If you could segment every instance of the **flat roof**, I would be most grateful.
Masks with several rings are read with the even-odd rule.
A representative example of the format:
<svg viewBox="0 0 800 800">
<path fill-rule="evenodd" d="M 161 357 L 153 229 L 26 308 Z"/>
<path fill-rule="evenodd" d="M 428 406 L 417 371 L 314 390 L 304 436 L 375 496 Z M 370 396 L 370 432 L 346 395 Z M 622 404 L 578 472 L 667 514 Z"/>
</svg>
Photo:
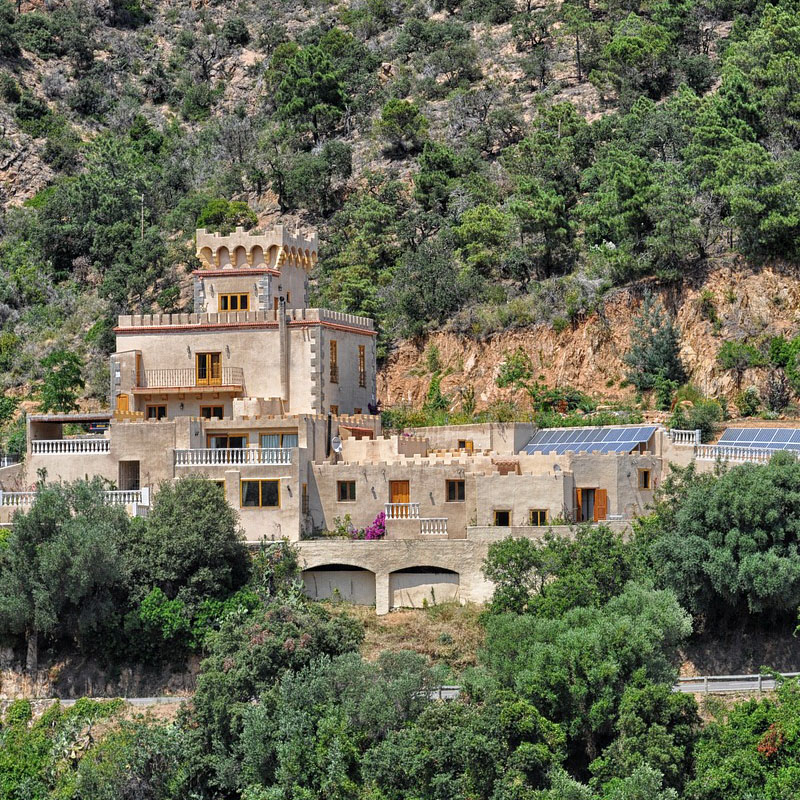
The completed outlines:
<svg viewBox="0 0 800 800">
<path fill-rule="evenodd" d="M 53 414 L 32 414 L 28 417 L 31 422 L 54 423 L 73 423 L 96 422 L 110 422 L 113 416 L 112 412 L 95 412 L 93 413 Z"/>
</svg>

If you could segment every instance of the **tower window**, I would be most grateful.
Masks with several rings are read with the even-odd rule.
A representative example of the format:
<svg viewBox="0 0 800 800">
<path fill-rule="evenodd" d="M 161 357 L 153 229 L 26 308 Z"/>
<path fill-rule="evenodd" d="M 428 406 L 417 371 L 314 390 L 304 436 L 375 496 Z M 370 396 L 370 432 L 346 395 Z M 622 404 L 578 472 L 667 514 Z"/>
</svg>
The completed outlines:
<svg viewBox="0 0 800 800">
<path fill-rule="evenodd" d="M 235 311 L 240 310 L 245 311 L 249 310 L 249 294 L 221 294 L 219 297 L 219 311 L 223 312 L 228 311 Z"/>
</svg>

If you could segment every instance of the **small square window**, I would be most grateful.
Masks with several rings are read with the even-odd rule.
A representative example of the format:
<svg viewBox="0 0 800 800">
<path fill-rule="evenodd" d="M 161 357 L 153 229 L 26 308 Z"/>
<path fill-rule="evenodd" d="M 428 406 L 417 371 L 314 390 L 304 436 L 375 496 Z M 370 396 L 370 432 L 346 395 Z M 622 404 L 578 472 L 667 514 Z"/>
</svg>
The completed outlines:
<svg viewBox="0 0 800 800">
<path fill-rule="evenodd" d="M 355 502 L 356 498 L 356 481 L 337 481 L 337 496 L 339 502 Z"/>
<path fill-rule="evenodd" d="M 330 407 L 330 411 L 331 415 L 338 416 L 339 412 L 339 408 L 338 405 L 332 404 Z"/>
<path fill-rule="evenodd" d="M 224 410 L 222 406 L 200 406 L 200 417 L 207 419 L 215 418 L 222 419 Z"/>
<path fill-rule="evenodd" d="M 167 416 L 167 409 L 166 405 L 148 405 L 146 409 L 147 415 L 147 419 L 161 420 Z"/>
<path fill-rule="evenodd" d="M 529 525 L 534 526 L 546 526 L 548 514 L 547 510 L 539 509 L 531 509 L 529 512 Z"/>
<path fill-rule="evenodd" d="M 508 510 L 494 510 L 494 525 L 498 527 L 510 527 L 511 521 L 511 512 Z"/>
<path fill-rule="evenodd" d="M 647 469 L 642 469 L 638 470 L 639 480 L 638 484 L 640 489 L 648 490 L 651 489 L 651 470 Z"/>
<path fill-rule="evenodd" d="M 458 440 L 458 450 L 465 450 L 468 452 L 473 452 L 473 440 Z"/>
<path fill-rule="evenodd" d="M 446 480 L 446 490 L 447 502 L 465 502 L 465 480 Z"/>
<path fill-rule="evenodd" d="M 353 413 L 355 414 L 353 415 L 361 415 L 362 413 L 362 408 L 360 407 L 354 407 Z"/>
</svg>

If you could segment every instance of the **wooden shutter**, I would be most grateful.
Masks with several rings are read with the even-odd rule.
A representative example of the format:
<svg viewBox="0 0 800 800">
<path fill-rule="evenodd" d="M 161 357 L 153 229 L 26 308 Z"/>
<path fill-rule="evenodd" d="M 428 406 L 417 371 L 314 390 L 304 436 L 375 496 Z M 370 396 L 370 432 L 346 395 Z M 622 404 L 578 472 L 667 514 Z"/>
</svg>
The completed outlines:
<svg viewBox="0 0 800 800">
<path fill-rule="evenodd" d="M 575 513 L 575 517 L 574 522 L 581 522 L 582 498 L 582 489 L 576 489 Z"/>
<path fill-rule="evenodd" d="M 598 521 L 605 520 L 607 517 L 608 501 L 607 496 L 607 490 L 603 489 L 595 489 L 594 521 Z"/>
</svg>

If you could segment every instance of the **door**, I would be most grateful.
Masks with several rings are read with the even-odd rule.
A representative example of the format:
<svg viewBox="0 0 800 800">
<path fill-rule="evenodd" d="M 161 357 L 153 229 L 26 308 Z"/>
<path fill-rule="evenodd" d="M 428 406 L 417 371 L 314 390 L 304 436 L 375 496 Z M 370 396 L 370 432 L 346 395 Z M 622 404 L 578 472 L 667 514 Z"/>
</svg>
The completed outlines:
<svg viewBox="0 0 800 800">
<path fill-rule="evenodd" d="M 606 491 L 604 490 L 596 490 L 592 488 L 584 488 L 580 489 L 576 489 L 576 522 L 595 521 L 596 505 L 596 495 L 598 491 Z"/>
<path fill-rule="evenodd" d="M 118 394 L 116 401 L 116 411 L 126 413 L 129 411 L 129 398 L 127 394 Z"/>
<path fill-rule="evenodd" d="M 607 519 L 607 508 L 608 504 L 607 495 L 607 490 L 603 489 L 596 489 L 594 493 L 595 497 L 594 502 L 594 512 L 593 519 L 595 522 Z"/>
<path fill-rule="evenodd" d="M 390 504 L 399 504 L 392 511 L 393 518 L 398 519 L 410 518 L 410 496 L 409 481 L 390 481 Z"/>
<path fill-rule="evenodd" d="M 221 385 L 222 381 L 221 362 L 221 353 L 196 353 L 196 385 Z"/>
<path fill-rule="evenodd" d="M 140 486 L 140 462 L 138 461 L 119 461 L 119 481 L 118 485 L 120 490 L 139 490 Z"/>
<path fill-rule="evenodd" d="M 390 503 L 410 503 L 410 496 L 409 481 L 390 481 Z"/>
</svg>

